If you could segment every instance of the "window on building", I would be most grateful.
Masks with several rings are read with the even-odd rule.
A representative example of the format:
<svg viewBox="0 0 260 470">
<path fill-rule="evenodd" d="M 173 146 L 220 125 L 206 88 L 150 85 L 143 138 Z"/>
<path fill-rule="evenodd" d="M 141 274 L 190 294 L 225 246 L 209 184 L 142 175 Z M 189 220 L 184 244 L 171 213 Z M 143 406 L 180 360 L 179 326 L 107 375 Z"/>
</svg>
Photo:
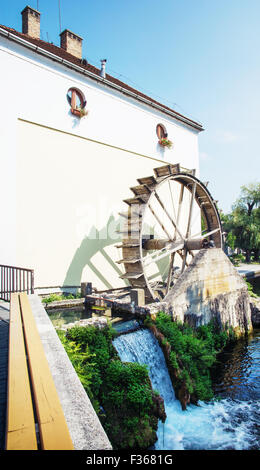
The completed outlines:
<svg viewBox="0 0 260 470">
<path fill-rule="evenodd" d="M 160 140 L 164 138 L 167 138 L 168 134 L 164 125 L 160 124 L 159 123 L 156 127 L 156 131 L 158 139 Z"/>
<path fill-rule="evenodd" d="M 84 112 L 86 105 L 86 100 L 84 95 L 83 92 L 76 88 L 70 88 L 67 93 L 67 99 L 71 107 L 71 112 L 76 115 L 79 116 Z"/>
</svg>

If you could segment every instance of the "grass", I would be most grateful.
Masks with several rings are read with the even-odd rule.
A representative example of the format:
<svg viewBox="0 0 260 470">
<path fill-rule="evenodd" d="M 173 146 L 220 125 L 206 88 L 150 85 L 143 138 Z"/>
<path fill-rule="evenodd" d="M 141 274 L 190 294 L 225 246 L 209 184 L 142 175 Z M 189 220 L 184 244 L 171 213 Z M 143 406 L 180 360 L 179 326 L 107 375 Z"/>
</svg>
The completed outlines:
<svg viewBox="0 0 260 470">
<path fill-rule="evenodd" d="M 64 300 L 81 298 L 81 294 L 79 293 L 77 294 L 50 294 L 49 296 L 42 298 L 42 302 L 46 304 L 56 301 L 60 301 Z"/>
</svg>

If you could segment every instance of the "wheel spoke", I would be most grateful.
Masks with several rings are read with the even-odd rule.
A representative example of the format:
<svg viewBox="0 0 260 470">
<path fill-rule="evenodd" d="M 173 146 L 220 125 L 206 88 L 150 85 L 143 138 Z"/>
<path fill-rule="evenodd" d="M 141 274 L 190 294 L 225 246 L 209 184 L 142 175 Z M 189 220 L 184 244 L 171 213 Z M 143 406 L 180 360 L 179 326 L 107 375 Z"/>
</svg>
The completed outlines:
<svg viewBox="0 0 260 470">
<path fill-rule="evenodd" d="M 182 241 L 181 241 L 173 243 L 169 243 L 169 248 L 165 248 L 161 250 L 155 252 L 155 257 L 154 257 L 150 254 L 146 255 L 143 260 L 143 263 L 145 267 L 146 267 L 152 263 L 156 263 L 159 260 L 166 256 L 167 256 L 172 253 L 182 249 L 184 245 Z"/>
<path fill-rule="evenodd" d="M 186 239 L 188 239 L 190 235 L 191 227 L 191 222 L 194 204 L 196 189 L 196 182 L 194 182 L 192 186 L 192 190 L 190 203 L 188 221 L 186 235 Z M 185 246 L 184 250 L 182 266 L 181 272 L 183 272 L 185 268 L 186 264 L 187 254 L 188 254 L 188 250 Z"/>
<path fill-rule="evenodd" d="M 178 226 L 180 219 L 181 212 L 183 200 L 184 189 L 184 185 L 182 184 L 181 186 L 179 198 L 178 210 L 176 224 Z M 174 238 L 176 237 L 176 233 L 175 231 Z"/>
<path fill-rule="evenodd" d="M 153 215 L 161 227 L 162 229 L 166 234 L 168 238 L 168 239 L 172 240 L 172 237 L 167 230 L 163 224 L 160 220 L 158 216 L 155 212 L 151 206 L 151 204 L 148 204 L 148 206 Z"/>
<path fill-rule="evenodd" d="M 195 197 L 196 189 L 196 183 L 193 183 L 191 197 L 189 212 L 188 222 L 187 226 L 186 237 L 187 239 L 190 235 L 191 227 L 191 222 L 193 210 Z"/>
<path fill-rule="evenodd" d="M 176 213 L 174 203 L 172 191 L 171 184 L 171 180 L 168 180 L 168 184 L 170 192 L 171 199 L 172 203 L 173 211 L 173 216 L 176 221 L 177 217 L 176 219 Z"/>
<path fill-rule="evenodd" d="M 215 229 L 202 235 L 201 234 L 201 232 L 198 233 L 194 235 L 193 234 L 191 238 L 194 239 L 200 235 L 201 235 L 200 237 L 202 239 L 206 238 L 211 235 L 218 232 L 219 230 L 220 232 L 220 228 L 219 227 Z"/>
<path fill-rule="evenodd" d="M 167 280 L 166 293 L 167 294 L 169 290 L 172 278 L 172 272 L 174 260 L 175 254 L 175 253 L 174 251 L 171 255 L 171 258 L 169 268 Z"/>
<path fill-rule="evenodd" d="M 154 193 L 154 194 L 159 203 L 169 219 L 181 238 L 184 239 L 183 235 L 178 228 L 176 224 L 173 220 L 169 213 L 165 207 L 159 196 L 155 190 Z M 171 237 L 170 237 L 171 239 L 173 238 Z"/>
</svg>

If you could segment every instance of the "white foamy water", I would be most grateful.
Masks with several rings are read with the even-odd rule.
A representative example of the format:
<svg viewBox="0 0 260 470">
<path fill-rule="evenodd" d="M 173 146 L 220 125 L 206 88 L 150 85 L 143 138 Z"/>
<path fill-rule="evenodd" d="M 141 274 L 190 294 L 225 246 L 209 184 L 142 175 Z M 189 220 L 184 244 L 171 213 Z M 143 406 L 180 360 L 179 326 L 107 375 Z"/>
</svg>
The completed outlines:
<svg viewBox="0 0 260 470">
<path fill-rule="evenodd" d="M 148 365 L 149 373 L 153 388 L 159 392 L 164 399 L 167 418 L 164 425 L 160 420 L 157 433 L 158 439 L 155 445 L 156 450 L 227 450 L 231 449 L 238 450 L 259 448 L 259 437 L 256 432 L 260 409 L 259 402 L 232 400 L 228 398 L 219 401 L 199 402 L 199 406 L 190 405 L 186 411 L 182 411 L 180 403 L 175 397 L 163 353 L 156 339 L 150 331 L 144 329 L 118 337 L 113 342 L 122 361 L 127 362 L 135 362 Z"/>
</svg>

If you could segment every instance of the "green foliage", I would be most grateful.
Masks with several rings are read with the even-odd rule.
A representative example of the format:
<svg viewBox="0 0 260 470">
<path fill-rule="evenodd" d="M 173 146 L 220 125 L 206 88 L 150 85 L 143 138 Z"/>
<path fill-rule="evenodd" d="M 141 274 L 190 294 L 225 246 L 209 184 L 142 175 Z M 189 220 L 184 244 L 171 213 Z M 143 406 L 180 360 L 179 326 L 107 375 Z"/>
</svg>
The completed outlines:
<svg viewBox="0 0 260 470">
<path fill-rule="evenodd" d="M 245 256 L 242 254 L 234 254 L 230 256 L 230 260 L 235 266 L 239 266 L 240 264 L 245 262 L 246 260 Z"/>
<path fill-rule="evenodd" d="M 260 297 L 260 279 L 259 277 L 251 279 L 248 283 L 249 290 L 254 294 L 254 296 Z"/>
<path fill-rule="evenodd" d="M 227 245 L 233 249 L 238 248 L 246 251 L 246 261 L 251 262 L 251 252 L 255 253 L 253 258 L 257 261 L 259 259 L 260 249 L 260 183 L 252 183 L 247 186 L 242 186 L 240 196 L 233 206 L 231 214 L 221 215 L 223 228 L 227 234 L 226 241 Z"/>
<path fill-rule="evenodd" d="M 230 332 L 226 331 L 219 331 L 213 323 L 201 326 L 195 330 L 188 326 L 174 321 L 166 314 L 161 313 L 157 315 L 155 322 L 157 328 L 164 336 L 171 346 L 170 358 L 170 363 L 174 370 L 177 378 L 176 387 L 178 390 L 184 384 L 190 394 L 193 394 L 196 400 L 208 400 L 212 398 L 213 394 L 210 374 L 210 370 L 216 361 L 216 355 L 227 343 L 231 339 Z"/>
<path fill-rule="evenodd" d="M 78 294 L 59 294 L 61 295 L 55 294 L 51 294 L 47 297 L 42 298 L 42 302 L 47 304 L 56 301 L 60 301 L 70 299 L 74 299 L 79 298 L 81 297 L 80 293 Z"/>
<path fill-rule="evenodd" d="M 90 352 L 88 345 L 86 345 L 83 347 L 74 341 L 68 339 L 63 331 L 57 331 L 61 341 L 78 375 L 83 386 L 87 392 L 89 396 L 93 401 L 93 405 L 96 405 L 92 391 L 92 387 L 94 382 L 95 372 L 95 368 L 96 364 L 95 359 L 96 355 Z"/>
<path fill-rule="evenodd" d="M 258 296 L 254 291 L 253 287 L 251 283 L 246 281 L 247 286 L 248 288 L 248 292 L 251 297 L 258 298 Z"/>
<path fill-rule="evenodd" d="M 158 420 L 155 416 L 155 407 L 153 399 L 154 395 L 151 386 L 146 366 L 135 363 L 125 363 L 121 362 L 113 345 L 112 341 L 117 333 L 109 326 L 100 330 L 92 325 L 87 327 L 74 327 L 68 330 L 66 336 L 60 331 L 59 335 L 80 379 L 88 394 L 100 418 L 114 449 L 121 448 L 146 448 L 156 440 L 156 430 Z M 100 412 L 102 406 L 103 413 Z"/>
<path fill-rule="evenodd" d="M 257 183 L 252 183 L 248 184 L 248 186 L 243 185 L 241 188 L 241 192 L 240 197 L 235 203 L 235 207 L 239 207 L 247 211 L 248 215 L 250 216 L 254 207 L 260 207 L 260 184 L 259 182 Z"/>
</svg>

